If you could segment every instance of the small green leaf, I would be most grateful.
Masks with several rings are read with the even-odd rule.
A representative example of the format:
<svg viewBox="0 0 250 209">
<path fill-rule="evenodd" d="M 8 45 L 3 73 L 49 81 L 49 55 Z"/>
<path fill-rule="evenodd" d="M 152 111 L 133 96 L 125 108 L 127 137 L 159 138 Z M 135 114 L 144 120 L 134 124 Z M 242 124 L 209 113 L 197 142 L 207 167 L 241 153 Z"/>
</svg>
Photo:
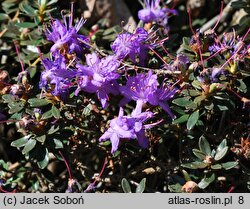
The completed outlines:
<svg viewBox="0 0 250 209">
<path fill-rule="evenodd" d="M 223 105 L 216 105 L 220 111 L 225 111 L 230 109 L 226 106 L 224 105 Z"/>
<path fill-rule="evenodd" d="M 9 167 L 8 163 L 1 159 L 0 160 L 0 164 L 2 168 L 6 171 L 8 171 Z"/>
<path fill-rule="evenodd" d="M 213 159 L 215 157 L 216 151 L 215 149 L 212 149 L 210 157 L 211 156 Z"/>
<path fill-rule="evenodd" d="M 200 81 L 196 80 L 195 79 L 192 83 L 192 86 L 197 89 L 201 89 L 199 90 L 203 89 L 201 88 L 201 84 Z"/>
<path fill-rule="evenodd" d="M 206 99 L 206 96 L 204 95 L 199 95 L 201 96 L 197 96 L 194 100 L 194 103 L 198 104 L 202 103 L 200 102 Z"/>
<path fill-rule="evenodd" d="M 228 150 L 228 146 L 224 147 L 223 149 L 216 153 L 215 157 L 213 158 L 217 161 L 218 161 L 222 159 L 226 154 Z"/>
<path fill-rule="evenodd" d="M 198 187 L 202 189 L 204 189 L 212 183 L 215 179 L 215 174 L 214 173 L 210 175 L 212 176 L 206 177 L 205 177 L 198 183 Z"/>
<path fill-rule="evenodd" d="M 44 106 L 50 103 L 49 102 L 49 101 L 45 99 L 31 98 L 33 99 L 29 99 L 28 102 L 29 103 L 31 107 L 37 107 Z"/>
<path fill-rule="evenodd" d="M 13 103 L 9 103 L 8 105 L 10 109 L 9 109 L 8 113 L 11 114 L 16 113 L 22 110 L 24 106 L 23 102 L 15 102 Z"/>
<path fill-rule="evenodd" d="M 193 112 L 188 119 L 187 124 L 187 129 L 190 130 L 194 127 L 197 122 L 199 118 L 199 111 L 198 110 L 194 112 Z"/>
<path fill-rule="evenodd" d="M 218 146 L 216 150 L 216 153 L 220 152 L 223 148 L 227 146 L 227 142 L 225 138 L 224 140 L 222 140 L 220 144 Z"/>
<path fill-rule="evenodd" d="M 44 135 L 36 137 L 36 140 L 42 143 L 44 143 L 46 139 L 46 135 Z"/>
<path fill-rule="evenodd" d="M 188 120 L 189 116 L 188 114 L 184 114 L 186 115 L 182 115 L 182 116 L 178 118 L 173 121 L 173 124 L 180 124 L 186 122 Z"/>
<path fill-rule="evenodd" d="M 127 179 L 123 178 L 121 182 L 121 184 L 122 188 L 125 193 L 131 193 L 131 188 L 129 182 L 128 183 Z"/>
<path fill-rule="evenodd" d="M 143 178 L 140 182 L 138 186 L 136 188 L 136 193 L 143 193 L 145 189 L 146 183 L 146 178 Z"/>
<path fill-rule="evenodd" d="M 49 135 L 56 133 L 59 129 L 59 126 L 52 125 L 48 132 Z"/>
<path fill-rule="evenodd" d="M 36 23 L 30 22 L 20 22 L 22 23 L 18 23 L 14 24 L 18 27 L 23 28 L 32 28 L 36 27 Z"/>
<path fill-rule="evenodd" d="M 27 143 L 25 145 L 22 151 L 22 152 L 24 155 L 31 151 L 35 146 L 37 141 L 34 139 L 29 139 Z"/>
<path fill-rule="evenodd" d="M 21 3 L 19 7 L 21 11 L 25 12 L 27 15 L 31 16 L 35 16 L 36 14 L 36 10 L 28 4 L 26 3 L 28 2 L 24 2 L 22 3 Z"/>
<path fill-rule="evenodd" d="M 92 110 L 92 104 L 88 104 L 84 109 L 82 114 L 85 116 L 91 115 L 90 114 Z"/>
<path fill-rule="evenodd" d="M 40 6 L 44 6 L 45 5 L 46 7 L 47 1 L 48 0 L 38 0 L 39 7 Z"/>
<path fill-rule="evenodd" d="M 182 171 L 183 175 L 186 182 L 191 181 L 191 178 L 187 171 L 183 170 Z"/>
<path fill-rule="evenodd" d="M 53 104 L 51 111 L 52 109 L 52 115 L 57 119 L 61 118 L 60 117 L 60 112 L 58 108 L 56 108 Z"/>
<path fill-rule="evenodd" d="M 173 100 L 172 103 L 182 107 L 186 107 L 192 104 L 194 102 L 189 100 L 191 98 L 189 97 L 181 97 L 183 98 L 178 98 Z"/>
<path fill-rule="evenodd" d="M 241 86 L 237 87 L 241 92 L 246 93 L 247 91 L 247 86 L 246 85 L 242 79 L 238 79 L 237 81 L 241 84 L 239 85 Z"/>
<path fill-rule="evenodd" d="M 26 136 L 25 136 L 12 142 L 11 145 L 11 146 L 16 147 L 21 147 L 25 146 L 25 145 L 29 140 L 29 139 L 32 135 L 31 134 Z"/>
<path fill-rule="evenodd" d="M 205 137 L 203 136 L 201 136 L 199 140 L 199 149 L 208 156 L 211 156 L 211 148 L 209 143 Z"/>
<path fill-rule="evenodd" d="M 48 149 L 46 148 L 39 148 L 41 149 L 37 149 L 37 155 L 39 155 L 37 161 L 37 165 L 38 163 L 39 168 L 43 169 L 48 165 L 49 161 L 49 156 Z"/>
<path fill-rule="evenodd" d="M 47 4 L 47 5 L 51 5 L 57 3 L 59 1 L 57 0 L 50 0 Z"/>
<path fill-rule="evenodd" d="M 8 94 L 6 94 L 2 96 L 2 98 L 4 101 L 4 103 L 8 103 L 16 101 L 15 100 L 15 99 L 12 95 Z"/>
<path fill-rule="evenodd" d="M 201 95 L 201 92 L 197 90 L 191 89 L 185 89 L 182 91 L 182 95 L 183 94 L 187 96 L 192 96 L 192 97 Z"/>
<path fill-rule="evenodd" d="M 177 184 L 169 185 L 168 186 L 169 191 L 175 193 L 181 193 L 182 185 L 178 183 Z"/>
<path fill-rule="evenodd" d="M 222 168 L 222 165 L 220 164 L 214 164 L 216 165 L 211 165 L 211 169 L 218 170 Z"/>
<path fill-rule="evenodd" d="M 59 140 L 55 138 L 53 138 L 53 141 L 54 147 L 52 148 L 59 149 L 63 148 L 63 143 Z"/>
<path fill-rule="evenodd" d="M 207 163 L 201 162 L 193 162 L 189 163 L 181 164 L 182 167 L 185 167 L 191 169 L 202 169 L 207 167 L 209 165 Z"/>
<path fill-rule="evenodd" d="M 42 120 L 47 119 L 48 119 L 52 117 L 53 115 L 52 114 L 52 110 L 50 110 L 46 112 L 42 115 L 41 119 L 44 119 Z"/>
<path fill-rule="evenodd" d="M 236 161 L 231 161 L 229 162 L 223 163 L 221 164 L 224 169 L 227 170 L 231 169 L 238 165 L 238 162 Z"/>
<path fill-rule="evenodd" d="M 197 149 L 193 149 L 192 151 L 194 155 L 200 159 L 200 160 L 204 160 L 206 158 L 206 154 L 203 152 Z"/>
<path fill-rule="evenodd" d="M 4 13 L 0 13 L 0 21 L 7 20 L 9 19 L 9 16 L 8 15 Z"/>
</svg>

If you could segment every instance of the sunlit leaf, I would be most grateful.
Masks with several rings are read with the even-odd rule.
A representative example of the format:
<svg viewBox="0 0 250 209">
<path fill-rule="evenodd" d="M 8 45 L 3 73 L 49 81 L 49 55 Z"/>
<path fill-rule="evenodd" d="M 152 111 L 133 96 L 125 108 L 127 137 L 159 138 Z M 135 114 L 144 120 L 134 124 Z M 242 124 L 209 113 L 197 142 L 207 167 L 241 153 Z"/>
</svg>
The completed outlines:
<svg viewBox="0 0 250 209">
<path fill-rule="evenodd" d="M 226 154 L 228 150 L 228 146 L 224 147 L 223 149 L 216 153 L 215 157 L 214 158 L 216 161 L 221 160 Z"/>
<path fill-rule="evenodd" d="M 212 183 L 215 179 L 215 174 L 213 174 L 215 173 L 211 174 L 211 176 L 207 177 L 207 176 L 202 179 L 198 184 L 198 187 L 202 189 L 204 189 Z"/>
<path fill-rule="evenodd" d="M 201 136 L 199 140 L 199 149 L 208 156 L 211 156 L 211 148 L 209 143 L 205 137 L 203 136 Z"/>
<path fill-rule="evenodd" d="M 146 183 L 146 178 L 143 178 L 139 184 L 136 188 L 136 193 L 143 193 L 145 189 Z"/>
<path fill-rule="evenodd" d="M 194 127 L 197 122 L 199 118 L 199 111 L 196 111 L 192 113 L 188 119 L 187 124 L 187 129 L 190 130 Z"/>
<path fill-rule="evenodd" d="M 204 160 L 206 156 L 207 155 L 203 152 L 197 149 L 193 149 L 192 151 L 195 156 L 202 160 Z"/>
<path fill-rule="evenodd" d="M 232 162 L 221 163 L 222 167 L 226 170 L 228 170 L 233 168 L 237 166 L 238 164 L 238 162 L 236 161 L 230 161 Z"/>
<path fill-rule="evenodd" d="M 128 183 L 127 179 L 123 178 L 121 182 L 121 184 L 122 188 L 125 193 L 131 193 L 131 188 L 129 182 Z"/>
<path fill-rule="evenodd" d="M 35 146 L 37 142 L 35 139 L 29 139 L 27 143 L 25 145 L 22 151 L 23 154 L 26 154 L 32 150 Z"/>
<path fill-rule="evenodd" d="M 11 145 L 11 146 L 16 147 L 21 147 L 25 146 L 25 145 L 29 140 L 29 139 L 32 135 L 31 134 L 26 136 L 25 136 L 12 142 Z"/>
</svg>

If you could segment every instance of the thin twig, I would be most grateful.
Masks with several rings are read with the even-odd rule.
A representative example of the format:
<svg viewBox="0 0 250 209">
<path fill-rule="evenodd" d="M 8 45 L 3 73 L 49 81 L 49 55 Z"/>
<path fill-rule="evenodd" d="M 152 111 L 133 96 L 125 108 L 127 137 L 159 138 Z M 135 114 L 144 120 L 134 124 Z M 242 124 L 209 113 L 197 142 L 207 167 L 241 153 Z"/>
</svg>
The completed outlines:
<svg viewBox="0 0 250 209">
<path fill-rule="evenodd" d="M 220 22 L 225 22 L 226 19 L 235 11 L 231 6 L 232 2 L 238 1 L 236 0 L 231 0 L 223 10 L 223 13 L 222 11 Z M 217 15 L 201 27 L 200 30 L 202 33 L 206 31 L 212 27 L 212 26 L 216 24 L 217 21 L 220 16 L 221 15 Z"/>
</svg>

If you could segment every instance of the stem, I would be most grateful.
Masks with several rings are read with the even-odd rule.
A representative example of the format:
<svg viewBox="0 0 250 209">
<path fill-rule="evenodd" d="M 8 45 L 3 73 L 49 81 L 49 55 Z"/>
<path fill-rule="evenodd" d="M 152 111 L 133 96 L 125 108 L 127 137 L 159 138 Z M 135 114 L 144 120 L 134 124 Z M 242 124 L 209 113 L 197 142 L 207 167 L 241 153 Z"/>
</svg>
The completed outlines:
<svg viewBox="0 0 250 209">
<path fill-rule="evenodd" d="M 234 191 L 236 187 L 235 186 L 231 186 L 229 190 L 226 192 L 229 193 L 233 192 L 233 189 Z"/>
<path fill-rule="evenodd" d="M 172 56 L 164 46 L 162 43 L 161 46 L 165 52 L 166 54 L 167 52 L 167 54 L 170 58 L 170 59 L 174 60 L 175 58 L 176 57 Z"/>
<path fill-rule="evenodd" d="M 151 47 L 148 48 L 153 52 L 153 53 L 157 55 L 157 57 L 161 59 L 161 60 L 164 64 L 168 64 L 167 63 L 155 50 Z"/>
<path fill-rule="evenodd" d="M 8 83 L 1 81 L 0 82 L 1 83 L 7 86 L 11 86 L 13 85 Z"/>
<path fill-rule="evenodd" d="M 65 158 L 61 152 L 60 150 L 59 153 L 63 159 L 63 160 L 65 164 L 69 175 L 69 179 L 72 180 L 73 179 L 71 173 L 69 166 Z"/>
<path fill-rule="evenodd" d="M 4 123 L 13 122 L 18 122 L 23 120 L 3 120 L 5 121 L 0 121 L 0 124 Z"/>
<path fill-rule="evenodd" d="M 16 189 L 15 189 L 11 191 L 4 190 L 0 185 L 0 191 L 4 193 L 16 193 Z"/>
<path fill-rule="evenodd" d="M 194 36 L 196 40 L 199 45 L 198 49 L 199 53 L 199 54 L 203 68 L 204 71 L 205 68 L 204 63 L 202 55 L 200 43 L 199 39 L 197 35 L 194 31 L 192 27 L 192 20 L 190 11 L 188 8 L 187 13 L 188 11 L 189 22 L 189 26 L 191 30 L 191 31 Z"/>
<path fill-rule="evenodd" d="M 20 54 L 18 48 L 17 43 L 15 40 L 14 43 L 17 55 L 18 55 L 18 59 L 20 63 L 22 70 L 23 73 L 24 71 L 24 66 L 22 60 L 21 62 Z"/>
<path fill-rule="evenodd" d="M 222 48 L 216 52 L 212 55 L 205 59 L 204 61 L 207 61 L 215 56 L 223 50 L 223 48 Z"/>
<path fill-rule="evenodd" d="M 94 182 L 90 184 L 86 190 L 84 191 L 85 193 L 91 190 L 93 189 L 91 188 L 93 188 L 95 184 L 101 176 L 103 173 L 107 163 L 108 162 L 107 157 L 106 157 L 103 165 L 101 171 L 98 176 L 98 177 L 95 178 Z"/>
<path fill-rule="evenodd" d="M 219 17 L 215 25 L 212 30 L 213 32 L 215 30 L 219 23 L 222 17 L 223 10 L 224 2 L 223 0 L 221 2 L 221 6 L 220 13 Z"/>
</svg>

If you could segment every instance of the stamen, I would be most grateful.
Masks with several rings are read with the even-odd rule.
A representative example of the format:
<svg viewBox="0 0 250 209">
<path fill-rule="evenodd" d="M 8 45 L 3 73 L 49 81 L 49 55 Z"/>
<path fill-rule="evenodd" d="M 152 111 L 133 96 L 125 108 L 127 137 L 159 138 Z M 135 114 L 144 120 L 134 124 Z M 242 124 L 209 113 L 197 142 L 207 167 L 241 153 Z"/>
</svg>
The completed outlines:
<svg viewBox="0 0 250 209">
<path fill-rule="evenodd" d="M 222 17 L 223 10 L 224 4 L 224 0 L 222 0 L 221 3 L 220 14 L 218 19 L 215 25 L 212 30 L 213 32 L 215 30 L 219 23 Z"/>
<path fill-rule="evenodd" d="M 91 190 L 94 186 L 97 181 L 101 176 L 103 173 L 106 166 L 108 159 L 107 161 L 107 157 L 106 157 L 102 168 L 100 174 L 99 173 L 98 177 L 95 178 L 94 182 L 90 184 L 86 190 L 83 192 L 87 192 Z"/>
<path fill-rule="evenodd" d="M 22 71 L 23 73 L 24 71 L 24 66 L 22 60 L 21 62 L 20 54 L 18 48 L 17 43 L 15 40 L 14 43 L 17 55 L 18 55 L 18 59 L 20 63 Z"/>
<path fill-rule="evenodd" d="M 71 11 L 69 19 L 69 28 L 72 28 L 73 19 L 74 7 L 74 2 L 71 2 Z"/>
<path fill-rule="evenodd" d="M 164 61 L 164 64 L 168 64 L 155 50 L 151 47 L 149 45 L 149 48 L 153 53 L 157 55 L 157 57 L 161 59 L 163 63 Z"/>
<path fill-rule="evenodd" d="M 199 45 L 198 49 L 199 53 L 199 54 L 203 68 L 204 71 L 205 68 L 204 63 L 202 55 L 200 43 L 199 38 L 195 32 L 194 31 L 192 27 L 192 20 L 191 16 L 190 9 L 187 9 L 188 14 L 189 18 L 189 26 L 191 30 L 191 31 L 194 36 L 196 40 Z"/>
<path fill-rule="evenodd" d="M 166 54 L 167 52 L 167 55 L 171 58 L 169 59 L 175 60 L 175 57 L 171 55 L 168 51 L 164 46 L 162 43 L 161 46 L 165 52 Z"/>
</svg>

